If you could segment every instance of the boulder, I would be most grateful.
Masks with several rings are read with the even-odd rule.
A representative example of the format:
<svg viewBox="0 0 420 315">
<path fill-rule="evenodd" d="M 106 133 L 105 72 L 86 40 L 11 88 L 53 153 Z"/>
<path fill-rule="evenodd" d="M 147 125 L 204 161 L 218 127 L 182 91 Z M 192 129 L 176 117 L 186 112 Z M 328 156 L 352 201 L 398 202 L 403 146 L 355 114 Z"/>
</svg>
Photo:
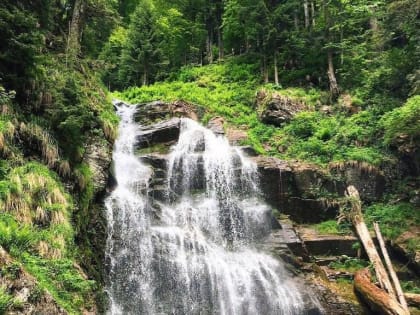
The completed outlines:
<svg viewBox="0 0 420 315">
<path fill-rule="evenodd" d="M 257 93 L 257 106 L 260 114 L 260 118 L 263 123 L 270 124 L 277 126 L 280 126 L 288 122 L 298 113 L 305 110 L 308 110 L 308 106 L 300 100 L 284 96 L 276 92 L 269 92 L 262 90 Z"/>
<path fill-rule="evenodd" d="M 168 162 L 168 156 L 166 155 L 155 153 L 151 153 L 153 154 L 148 154 L 140 156 L 140 159 L 154 168 L 155 172 L 154 173 L 154 177 L 158 174 L 164 175 L 165 173 L 158 173 L 157 174 L 156 169 L 167 172 L 166 171 Z"/>
<path fill-rule="evenodd" d="M 94 136 L 89 139 L 83 158 L 83 161 L 88 165 L 92 175 L 92 179 L 94 190 L 94 196 L 104 193 L 106 189 L 108 184 L 109 172 L 110 167 L 112 158 L 112 150 L 110 144 L 106 141 L 98 136 Z"/>
<path fill-rule="evenodd" d="M 229 126 L 226 131 L 226 136 L 229 141 L 231 145 L 239 145 L 248 139 L 248 135 L 246 131 Z"/>
<path fill-rule="evenodd" d="M 207 125 L 207 128 L 217 135 L 223 135 L 225 134 L 224 127 L 225 122 L 223 118 L 219 116 L 218 116 L 211 118 Z"/>
<path fill-rule="evenodd" d="M 180 118 L 172 118 L 172 119 L 143 127 L 141 127 L 137 135 L 135 147 L 138 149 L 151 146 L 160 143 L 166 143 L 178 140 L 180 132 L 180 125 L 181 121 Z"/>
<path fill-rule="evenodd" d="M 155 123 L 160 121 L 169 119 L 172 117 L 177 117 L 179 118 L 184 117 L 189 118 L 194 120 L 198 120 L 198 116 L 196 113 L 196 106 L 190 103 L 183 101 L 179 100 L 171 103 L 160 101 L 156 101 L 148 103 L 140 104 L 136 105 L 137 109 L 136 113 L 134 116 L 135 121 L 141 124 L 146 125 Z"/>
</svg>

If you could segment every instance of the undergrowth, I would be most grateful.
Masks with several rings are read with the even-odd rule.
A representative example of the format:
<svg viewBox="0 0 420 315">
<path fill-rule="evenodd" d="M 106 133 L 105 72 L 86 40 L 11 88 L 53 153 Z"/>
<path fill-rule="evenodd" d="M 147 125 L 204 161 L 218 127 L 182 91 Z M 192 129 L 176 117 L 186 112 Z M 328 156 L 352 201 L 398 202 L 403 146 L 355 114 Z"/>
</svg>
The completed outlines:
<svg viewBox="0 0 420 315">
<path fill-rule="evenodd" d="M 326 93 L 312 88 L 306 89 L 293 87 L 285 88 L 271 84 L 262 85 L 258 78 L 258 69 L 255 63 L 239 64 L 239 59 L 232 58 L 220 63 L 201 67 L 185 67 L 167 81 L 159 82 L 149 86 L 133 87 L 121 92 L 115 92 L 114 96 L 132 103 L 144 103 L 156 100 L 173 101 L 182 99 L 205 109 L 206 113 L 202 119 L 205 124 L 212 116 L 221 116 L 225 118 L 229 126 L 247 131 L 248 137 L 243 141 L 243 145 L 251 145 L 259 153 L 279 157 L 285 159 L 297 159 L 314 163 L 325 166 L 331 162 L 355 161 L 366 162 L 375 166 L 392 160 L 382 142 L 378 141 L 381 137 L 381 125 L 379 121 L 379 114 L 369 108 L 361 106 L 361 100 L 355 101 L 362 110 L 350 116 L 346 111 L 340 109 L 339 105 L 333 105 L 333 113 L 324 113 L 317 110 L 328 101 Z M 302 112 L 297 115 L 287 124 L 279 128 L 274 126 L 265 124 L 260 121 L 256 101 L 256 93 L 262 89 L 282 95 L 306 104 L 309 111 Z"/>
</svg>

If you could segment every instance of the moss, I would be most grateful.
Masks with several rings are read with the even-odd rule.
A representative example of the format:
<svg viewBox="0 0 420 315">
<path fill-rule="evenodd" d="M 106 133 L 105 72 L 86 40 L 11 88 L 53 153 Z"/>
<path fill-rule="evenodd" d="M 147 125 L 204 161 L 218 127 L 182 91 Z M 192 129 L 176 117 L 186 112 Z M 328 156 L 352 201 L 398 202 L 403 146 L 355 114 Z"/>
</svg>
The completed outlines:
<svg viewBox="0 0 420 315">
<path fill-rule="evenodd" d="M 136 150 L 136 154 L 140 155 L 145 154 L 156 153 L 165 154 L 169 153 L 170 147 L 169 145 L 163 144 L 159 144 L 159 143 L 152 146 L 146 148 L 138 149 Z"/>
</svg>

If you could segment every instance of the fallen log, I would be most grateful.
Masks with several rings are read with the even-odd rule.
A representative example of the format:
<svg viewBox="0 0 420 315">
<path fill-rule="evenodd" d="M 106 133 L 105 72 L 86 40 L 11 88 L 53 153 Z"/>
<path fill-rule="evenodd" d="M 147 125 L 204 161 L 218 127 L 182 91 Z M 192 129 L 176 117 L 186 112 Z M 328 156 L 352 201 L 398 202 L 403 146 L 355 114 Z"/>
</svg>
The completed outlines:
<svg viewBox="0 0 420 315">
<path fill-rule="evenodd" d="M 404 295 L 406 300 L 408 304 L 409 305 L 415 307 L 420 308 L 420 294 L 410 293 L 405 293 Z"/>
<path fill-rule="evenodd" d="M 366 225 L 364 221 L 363 216 L 361 209 L 361 202 L 359 194 L 356 188 L 352 185 L 347 187 L 346 194 L 349 198 L 351 208 L 347 214 L 347 216 L 351 221 L 364 248 L 367 254 L 370 261 L 373 265 L 375 271 L 376 277 L 380 285 L 380 287 L 387 291 L 391 296 L 396 297 L 395 292 L 389 278 L 385 268 L 373 242 L 372 238 Z"/>
<path fill-rule="evenodd" d="M 408 306 L 404 296 L 403 290 L 402 289 L 398 278 L 396 273 L 394 269 L 383 239 L 382 234 L 380 230 L 379 225 L 376 221 L 373 225 L 378 241 L 382 254 L 384 258 L 385 262 L 387 268 L 393 284 L 396 292 L 397 298 L 400 303 L 404 309 L 408 311 Z"/>
<path fill-rule="evenodd" d="M 395 298 L 373 284 L 371 278 L 370 273 L 368 268 L 356 271 L 354 279 L 354 287 L 361 297 L 371 308 L 373 310 L 385 315 L 409 315 L 410 313 L 402 307 L 399 303 Z"/>
</svg>

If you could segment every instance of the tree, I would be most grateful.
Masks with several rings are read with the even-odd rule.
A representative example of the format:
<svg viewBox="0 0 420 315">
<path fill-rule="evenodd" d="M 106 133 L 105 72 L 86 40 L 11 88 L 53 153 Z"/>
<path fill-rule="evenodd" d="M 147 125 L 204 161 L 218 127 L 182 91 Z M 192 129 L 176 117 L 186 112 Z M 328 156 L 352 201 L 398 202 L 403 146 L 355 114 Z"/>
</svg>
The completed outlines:
<svg viewBox="0 0 420 315">
<path fill-rule="evenodd" d="M 129 26 L 126 44 L 122 50 L 119 78 L 122 82 L 125 82 L 125 86 L 132 85 L 146 85 L 153 81 L 155 76 L 163 62 L 163 58 L 161 50 L 161 43 L 162 39 L 158 29 L 156 14 L 153 4 L 150 0 L 142 0 L 138 5 L 134 13 Z"/>
</svg>

